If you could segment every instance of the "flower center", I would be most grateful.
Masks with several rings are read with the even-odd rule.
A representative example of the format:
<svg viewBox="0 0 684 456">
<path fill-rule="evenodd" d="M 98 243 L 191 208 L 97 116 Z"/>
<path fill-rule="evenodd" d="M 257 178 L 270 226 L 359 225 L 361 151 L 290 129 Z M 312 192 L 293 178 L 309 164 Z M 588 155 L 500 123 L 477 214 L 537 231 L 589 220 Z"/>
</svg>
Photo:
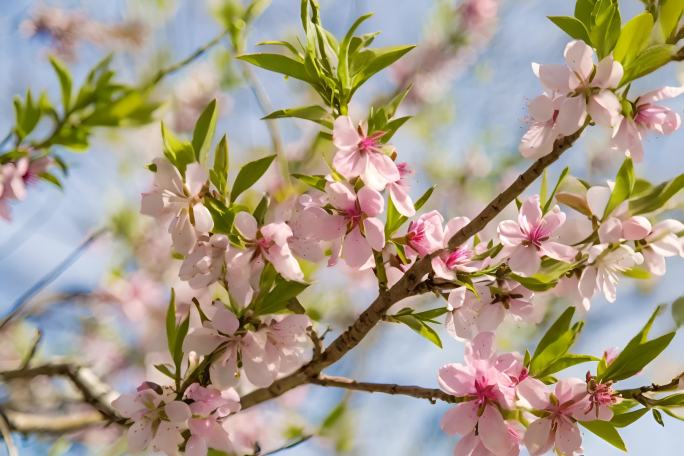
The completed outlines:
<svg viewBox="0 0 684 456">
<path fill-rule="evenodd" d="M 362 136 L 362 138 L 359 142 L 357 147 L 361 153 L 376 152 L 380 152 L 380 144 L 379 139 L 386 134 L 385 132 L 379 131 L 367 136 Z"/>
<path fill-rule="evenodd" d="M 496 397 L 494 389 L 496 385 L 490 385 L 483 376 L 475 379 L 476 400 L 478 405 L 482 405 L 489 401 L 496 401 Z"/>
<path fill-rule="evenodd" d="M 539 223 L 533 227 L 531 231 L 527 233 L 525 241 L 523 241 L 523 245 L 529 246 L 533 246 L 537 249 L 541 248 L 541 244 L 549 239 L 548 234 L 544 228 L 543 224 Z"/>
<path fill-rule="evenodd" d="M 461 265 L 467 264 L 473 256 L 473 252 L 469 249 L 461 247 L 449 253 L 445 261 L 445 263 L 448 269 L 452 270 Z"/>
</svg>

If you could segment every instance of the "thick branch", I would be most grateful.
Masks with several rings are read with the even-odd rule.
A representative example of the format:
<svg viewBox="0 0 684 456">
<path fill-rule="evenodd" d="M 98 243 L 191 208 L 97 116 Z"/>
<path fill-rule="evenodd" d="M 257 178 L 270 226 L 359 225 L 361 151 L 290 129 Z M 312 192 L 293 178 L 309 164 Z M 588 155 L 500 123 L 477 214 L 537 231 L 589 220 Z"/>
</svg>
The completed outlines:
<svg viewBox="0 0 684 456">
<path fill-rule="evenodd" d="M 68 378 L 75 388 L 79 390 L 82 396 L 84 401 L 92 406 L 104 417 L 113 422 L 124 423 L 126 420 L 120 417 L 110 404 L 119 395 L 102 381 L 88 368 L 68 363 L 48 363 L 43 365 L 21 369 L 0 372 L 0 380 L 5 382 L 22 379 L 31 379 L 42 375 L 51 376 L 62 376 Z"/>
<path fill-rule="evenodd" d="M 93 426 L 106 425 L 107 423 L 99 412 L 93 411 L 66 414 L 62 413 L 58 414 L 36 414 L 5 410 L 4 414 L 7 420 L 9 426 L 12 431 L 24 434 L 51 434 L 60 435 L 85 429 Z"/>
<path fill-rule="evenodd" d="M 290 375 L 276 381 L 268 387 L 256 390 L 244 396 L 241 400 L 244 409 L 281 395 L 296 387 L 310 382 L 320 374 L 322 370 L 336 362 L 356 346 L 381 319 L 392 305 L 408 297 L 424 292 L 416 287 L 423 277 L 430 272 L 430 257 L 424 257 L 415 263 L 394 286 L 379 295 L 348 329 L 334 340 L 321 355 Z M 581 135 L 585 127 L 581 127 L 575 134 L 557 140 L 551 153 L 538 159 L 505 190 L 487 205 L 474 219 L 451 238 L 449 242 L 450 247 L 460 245 L 483 228 L 492 220 L 511 202 L 539 177 L 546 168 L 557 160 Z"/>
<path fill-rule="evenodd" d="M 403 385 L 384 383 L 378 383 L 360 382 L 349 378 L 323 375 L 319 375 L 318 377 L 311 380 L 311 383 L 322 386 L 329 387 L 335 387 L 344 389 L 374 393 L 380 393 L 394 395 L 402 395 L 427 400 L 434 404 L 438 400 L 450 403 L 456 403 L 461 402 L 461 399 L 446 393 L 439 389 L 434 389 L 408 385 Z"/>
</svg>

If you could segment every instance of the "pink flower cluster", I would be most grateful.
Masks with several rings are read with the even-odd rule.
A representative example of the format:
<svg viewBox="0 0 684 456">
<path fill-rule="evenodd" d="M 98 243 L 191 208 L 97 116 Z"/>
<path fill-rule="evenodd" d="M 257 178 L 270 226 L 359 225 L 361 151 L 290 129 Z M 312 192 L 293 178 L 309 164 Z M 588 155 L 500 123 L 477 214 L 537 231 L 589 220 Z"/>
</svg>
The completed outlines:
<svg viewBox="0 0 684 456">
<path fill-rule="evenodd" d="M 535 159 L 550 153 L 556 140 L 574 133 L 584 124 L 588 116 L 598 125 L 611 129 L 611 148 L 625 153 L 640 162 L 643 157 L 642 138 L 648 130 L 667 135 L 678 129 L 681 123 L 679 114 L 655 103 L 667 98 L 672 98 L 684 93 L 684 87 L 666 87 L 641 95 L 633 103 L 623 99 L 614 91 L 619 87 L 624 73 L 622 65 L 610 56 L 603 58 L 598 64 L 594 64 L 594 50 L 583 41 L 575 40 L 567 45 L 564 52 L 566 64 L 533 64 L 533 69 L 545 90 L 543 94 L 535 98 L 529 103 L 530 125 L 520 144 L 520 152 L 524 157 Z"/>
<path fill-rule="evenodd" d="M 441 388 L 450 395 L 460 398 L 461 402 L 443 416 L 441 426 L 445 433 L 461 435 L 454 452 L 456 456 L 484 455 L 489 456 L 515 456 L 519 454 L 520 446 L 524 444 L 531 455 L 541 455 L 553 449 L 560 454 L 571 456 L 582 453 L 581 436 L 577 422 L 598 420 L 609 421 L 612 417 L 611 406 L 620 400 L 609 384 L 600 383 L 587 373 L 587 382 L 575 378 L 563 379 L 557 382 L 553 392 L 541 381 L 530 376 L 517 352 L 497 355 L 494 348 L 494 333 L 482 332 L 466 345 L 464 358 L 466 364 L 448 364 L 440 369 L 438 378 Z M 514 411 L 524 414 L 529 424 L 526 429 L 514 417 L 506 420 L 505 416 L 517 417 Z"/>
</svg>

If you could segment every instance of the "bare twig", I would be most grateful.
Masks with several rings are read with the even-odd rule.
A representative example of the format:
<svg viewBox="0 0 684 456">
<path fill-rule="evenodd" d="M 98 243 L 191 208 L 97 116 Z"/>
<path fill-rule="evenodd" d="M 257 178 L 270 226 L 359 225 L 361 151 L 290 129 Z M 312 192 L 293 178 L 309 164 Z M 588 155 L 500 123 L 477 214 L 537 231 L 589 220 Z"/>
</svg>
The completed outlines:
<svg viewBox="0 0 684 456">
<path fill-rule="evenodd" d="M 13 431 L 24 434 L 51 434 L 60 435 L 81 430 L 95 426 L 106 425 L 107 423 L 99 412 L 94 411 L 82 412 L 67 414 L 62 413 L 56 414 L 36 414 L 7 410 L 6 409 L 5 413 L 9 427 Z"/>
<path fill-rule="evenodd" d="M 296 440 L 285 445 L 281 447 L 270 451 L 265 453 L 259 453 L 258 456 L 268 456 L 273 455 L 278 453 L 295 447 L 311 439 L 314 435 L 305 435 Z"/>
<path fill-rule="evenodd" d="M 11 427 L 9 422 L 4 413 L 0 410 L 0 435 L 4 441 L 8 452 L 8 456 L 18 456 L 18 451 L 11 434 Z"/>
<path fill-rule="evenodd" d="M 127 422 L 112 408 L 111 403 L 118 395 L 111 387 L 103 382 L 88 368 L 65 362 L 56 362 L 43 364 L 38 366 L 0 372 L 0 380 L 5 382 L 22 379 L 31 379 L 42 375 L 49 376 L 61 376 L 67 378 L 80 391 L 84 401 L 92 406 L 104 417 L 113 422 L 120 423 Z"/>
<path fill-rule="evenodd" d="M 335 387 L 344 389 L 374 393 L 380 393 L 392 395 L 403 395 L 421 399 L 425 399 L 434 404 L 438 400 L 449 403 L 455 403 L 462 402 L 462 398 L 456 397 L 448 394 L 439 389 L 434 389 L 408 385 L 403 385 L 384 383 L 378 383 L 360 382 L 349 378 L 333 376 L 329 376 L 321 374 L 316 378 L 311 380 L 311 383 L 322 386 L 329 387 Z"/>
<path fill-rule="evenodd" d="M 681 378 L 684 377 L 684 372 L 672 379 L 669 383 L 661 385 L 653 384 L 637 388 L 621 390 L 616 391 L 624 398 L 630 398 L 638 400 L 646 393 L 655 393 L 659 392 L 672 391 L 677 389 Z"/>
</svg>

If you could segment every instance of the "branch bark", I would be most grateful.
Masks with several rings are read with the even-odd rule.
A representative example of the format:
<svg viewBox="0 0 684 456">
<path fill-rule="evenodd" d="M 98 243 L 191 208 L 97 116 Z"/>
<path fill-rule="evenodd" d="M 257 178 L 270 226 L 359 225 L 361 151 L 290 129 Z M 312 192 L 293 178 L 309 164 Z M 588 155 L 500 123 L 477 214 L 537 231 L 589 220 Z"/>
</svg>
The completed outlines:
<svg viewBox="0 0 684 456">
<path fill-rule="evenodd" d="M 49 434 L 60 435 L 82 430 L 90 427 L 104 425 L 108 423 L 99 412 L 95 411 L 82 412 L 70 414 L 36 414 L 5 410 L 4 414 L 10 429 L 15 432 L 23 434 Z"/>
<path fill-rule="evenodd" d="M 42 375 L 49 376 L 61 376 L 67 378 L 81 394 L 84 401 L 96 409 L 101 418 L 103 417 L 112 422 L 123 424 L 127 421 L 118 415 L 110 403 L 119 396 L 111 387 L 103 382 L 88 368 L 68 363 L 59 363 L 49 363 L 33 367 L 0 372 L 0 380 L 5 382 L 23 379 L 31 379 Z"/>
<path fill-rule="evenodd" d="M 408 297 L 425 292 L 416 288 L 422 279 L 431 269 L 430 263 L 431 257 L 423 257 L 410 268 L 395 285 L 385 292 L 381 293 L 347 330 L 335 339 L 324 351 L 321 355 L 291 374 L 276 381 L 268 387 L 255 390 L 241 398 L 242 408 L 245 409 L 278 396 L 296 387 L 310 382 L 318 377 L 322 370 L 338 361 L 348 352 L 358 345 L 366 335 L 382 318 L 392 305 Z M 557 140 L 551 153 L 538 159 L 505 190 L 491 201 L 472 221 L 453 236 L 449 241 L 449 248 L 453 249 L 467 240 L 482 229 L 533 182 L 539 177 L 546 168 L 557 160 L 579 138 L 586 127 L 586 125 L 571 135 Z"/>
<path fill-rule="evenodd" d="M 393 384 L 387 383 L 378 383 L 360 382 L 349 378 L 333 376 L 322 375 L 312 379 L 310 383 L 326 387 L 335 387 L 350 390 L 367 392 L 372 393 L 380 393 L 392 395 L 402 395 L 427 400 L 433 404 L 438 400 L 449 403 L 455 403 L 462 402 L 462 399 L 448 394 L 439 389 L 426 388 L 418 386 Z"/>
</svg>

